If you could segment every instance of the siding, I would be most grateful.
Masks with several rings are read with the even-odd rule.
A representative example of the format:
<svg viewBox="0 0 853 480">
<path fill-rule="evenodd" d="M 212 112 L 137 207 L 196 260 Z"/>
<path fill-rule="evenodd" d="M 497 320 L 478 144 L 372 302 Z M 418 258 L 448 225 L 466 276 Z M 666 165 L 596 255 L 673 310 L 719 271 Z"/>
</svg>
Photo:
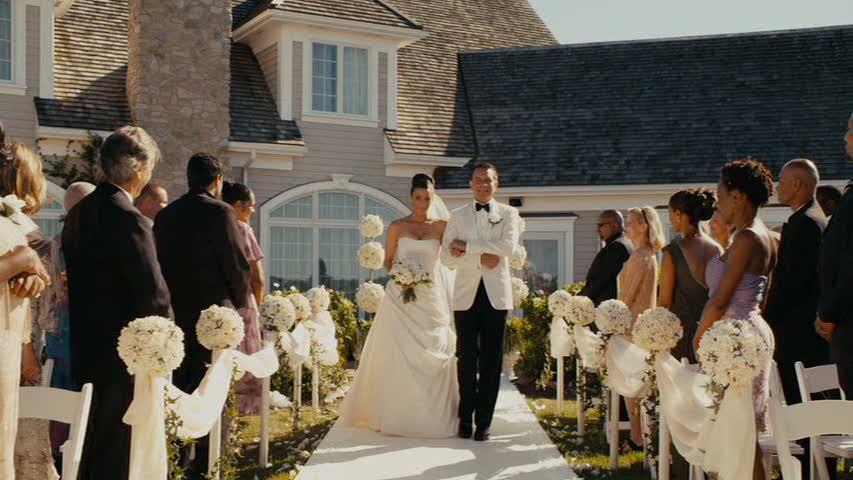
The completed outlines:
<svg viewBox="0 0 853 480">
<path fill-rule="evenodd" d="M 33 98 L 39 94 L 40 26 L 39 6 L 27 6 L 25 15 L 26 19 L 26 79 L 27 91 L 25 95 L 8 95 L 0 94 L 0 117 L 10 138 L 34 147 L 37 131 L 37 117 Z"/>
<path fill-rule="evenodd" d="M 388 54 L 380 52 L 378 56 L 378 111 L 379 126 L 384 129 L 387 125 L 388 82 Z"/>
<path fill-rule="evenodd" d="M 256 55 L 270 90 L 275 100 L 277 108 L 280 104 L 280 90 L 278 68 L 278 44 L 274 44 Z"/>
<path fill-rule="evenodd" d="M 578 216 L 574 226 L 574 281 L 581 281 L 585 279 L 588 270 L 592 262 L 600 247 L 600 242 L 597 231 L 597 221 L 601 211 L 579 211 L 575 212 Z"/>
<path fill-rule="evenodd" d="M 295 41 L 293 44 L 293 84 L 292 89 L 293 119 L 297 120 L 302 118 L 303 104 L 302 90 L 303 84 L 303 46 L 302 42 Z"/>
</svg>

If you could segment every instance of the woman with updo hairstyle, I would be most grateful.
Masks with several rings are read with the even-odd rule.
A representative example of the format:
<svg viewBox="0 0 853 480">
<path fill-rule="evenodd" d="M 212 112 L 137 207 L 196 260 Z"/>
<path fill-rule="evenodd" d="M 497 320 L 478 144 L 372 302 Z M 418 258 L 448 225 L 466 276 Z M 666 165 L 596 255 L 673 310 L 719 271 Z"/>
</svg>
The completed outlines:
<svg viewBox="0 0 853 480">
<path fill-rule="evenodd" d="M 736 226 L 731 245 L 722 257 L 713 259 L 707 266 L 705 277 L 710 296 L 702 316 L 694 342 L 694 348 L 698 349 L 704 333 L 721 319 L 739 319 L 752 323 L 766 342 L 771 352 L 776 348 L 773 333 L 761 315 L 761 307 L 770 274 L 776 265 L 777 257 L 776 244 L 769 230 L 759 217 L 759 211 L 768 201 L 773 194 L 773 175 L 764 164 L 750 158 L 728 163 L 722 168 L 717 190 L 720 221 Z M 770 358 L 754 382 L 752 395 L 754 403 L 756 426 L 759 434 L 767 431 L 768 413 Z M 764 478 L 763 466 L 760 460 L 760 449 L 756 446 L 756 455 L 754 463 L 754 478 Z"/>
<path fill-rule="evenodd" d="M 678 235 L 663 249 L 662 270 L 659 305 L 669 309 L 681 319 L 684 330 L 684 335 L 679 343 L 671 353 L 677 359 L 688 358 L 692 364 L 696 362 L 695 352 L 692 348 L 692 339 L 696 332 L 708 295 L 708 289 L 704 281 L 706 267 L 711 260 L 723 254 L 723 249 L 699 228 L 699 222 L 710 220 L 715 211 L 716 205 L 716 197 L 713 191 L 706 189 L 685 189 L 674 194 L 669 201 L 669 218 L 673 229 Z"/>
</svg>

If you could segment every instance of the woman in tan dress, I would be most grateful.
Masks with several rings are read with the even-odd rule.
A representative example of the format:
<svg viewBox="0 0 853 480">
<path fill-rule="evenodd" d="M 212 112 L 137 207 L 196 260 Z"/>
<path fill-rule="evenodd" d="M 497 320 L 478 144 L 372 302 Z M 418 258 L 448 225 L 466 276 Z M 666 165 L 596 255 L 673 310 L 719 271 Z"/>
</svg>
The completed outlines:
<svg viewBox="0 0 853 480">
<path fill-rule="evenodd" d="M 629 208 L 626 222 L 627 235 L 636 249 L 625 263 L 619 277 L 619 299 L 625 303 L 631 311 L 635 321 L 639 314 L 656 305 L 658 277 L 658 267 L 657 254 L 662 248 L 664 244 L 663 230 L 657 212 L 651 207 Z M 623 445 L 623 449 L 632 450 L 642 449 L 643 438 L 639 413 L 639 400 L 626 398 L 631 422 L 631 437 Z"/>
</svg>

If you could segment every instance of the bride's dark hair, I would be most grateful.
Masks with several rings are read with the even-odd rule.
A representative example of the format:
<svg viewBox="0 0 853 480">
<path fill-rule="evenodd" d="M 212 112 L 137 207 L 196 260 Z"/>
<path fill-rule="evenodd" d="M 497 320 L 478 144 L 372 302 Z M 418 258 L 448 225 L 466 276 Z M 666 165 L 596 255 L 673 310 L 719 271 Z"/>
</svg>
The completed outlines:
<svg viewBox="0 0 853 480">
<path fill-rule="evenodd" d="M 422 173 L 415 174 L 412 179 L 411 184 L 410 194 L 414 192 L 417 189 L 430 189 L 430 187 L 434 187 L 435 181 L 430 175 Z"/>
</svg>

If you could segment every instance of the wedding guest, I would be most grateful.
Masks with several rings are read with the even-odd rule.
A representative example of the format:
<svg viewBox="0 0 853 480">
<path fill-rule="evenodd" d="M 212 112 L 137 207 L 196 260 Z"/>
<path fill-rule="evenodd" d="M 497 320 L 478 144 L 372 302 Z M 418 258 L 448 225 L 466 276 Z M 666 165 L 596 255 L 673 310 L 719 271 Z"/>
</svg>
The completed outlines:
<svg viewBox="0 0 853 480">
<path fill-rule="evenodd" d="M 817 279 L 818 254 L 824 230 L 827 223 L 825 216 L 816 200 L 819 173 L 813 162 L 805 159 L 796 159 L 787 163 L 781 171 L 777 188 L 777 196 L 780 203 L 789 206 L 793 211 L 783 229 L 777 265 L 773 272 L 764 316 L 773 330 L 778 343 L 774 356 L 777 362 L 786 399 L 789 404 L 801 402 L 794 366 L 797 361 L 802 361 L 807 368 L 828 363 L 829 346 L 814 330 L 819 294 Z"/>
<path fill-rule="evenodd" d="M 152 228 L 157 214 L 168 205 L 168 192 L 161 186 L 155 183 L 148 183 L 135 201 L 135 206 L 143 215 L 147 220 Z"/>
<path fill-rule="evenodd" d="M 773 193 L 773 175 L 764 164 L 752 159 L 728 162 L 722 169 L 718 190 L 718 209 L 721 221 L 736 226 L 737 232 L 733 237 L 731 245 L 722 258 L 714 258 L 706 269 L 706 282 L 709 287 L 710 298 L 705 307 L 694 342 L 694 349 L 698 349 L 703 333 L 721 319 L 738 319 L 752 323 L 770 348 L 774 348 L 773 332 L 761 316 L 760 308 L 768 281 L 768 277 L 775 267 L 777 256 L 776 247 L 768 229 L 758 215 L 759 209 L 766 205 Z M 770 359 L 754 382 L 753 392 L 756 426 L 758 433 L 766 431 L 769 391 Z M 760 449 L 756 447 L 755 478 L 763 478 L 764 474 L 760 454 Z"/>
<path fill-rule="evenodd" d="M 92 382 L 94 389 L 79 478 L 96 480 L 127 478 L 130 452 L 130 428 L 121 420 L 133 398 L 133 381 L 117 352 L 117 340 L 122 328 L 137 317 L 169 315 L 169 294 L 157 261 L 152 233 L 148 223 L 132 203 L 148 182 L 161 155 L 156 143 L 141 127 L 126 126 L 118 129 L 103 142 L 99 154 L 99 166 L 105 181 L 68 212 L 62 234 L 62 249 L 67 266 L 73 379 L 79 385 Z"/>
<path fill-rule="evenodd" d="M 66 267 L 61 248 L 62 236 L 60 231 L 50 243 L 49 268 L 51 276 L 51 285 L 41 297 L 41 302 L 44 306 L 39 309 L 41 315 L 48 315 L 55 319 L 55 329 L 45 331 L 45 357 L 54 360 L 50 386 L 71 391 L 77 391 L 78 387 L 73 379 L 71 368 L 70 325 L 68 291 L 65 276 Z M 66 212 L 70 211 L 78 202 L 95 190 L 95 185 L 85 182 L 76 182 L 67 187 L 63 200 L 63 205 Z M 55 458 L 61 456 L 60 446 L 68 439 L 69 425 L 61 422 L 51 422 L 50 427 L 51 443 Z"/>
<path fill-rule="evenodd" d="M 842 197 L 842 192 L 837 187 L 830 185 L 822 185 L 817 188 L 816 198 L 819 205 L 828 221 L 840 202 Z"/>
<path fill-rule="evenodd" d="M 628 237 L 636 248 L 625 264 L 619 277 L 619 300 L 623 301 L 631 311 L 635 322 L 639 315 L 648 309 L 656 306 L 658 278 L 658 269 L 657 254 L 664 245 L 663 229 L 656 211 L 652 207 L 647 206 L 639 208 L 632 208 L 628 210 L 626 229 Z M 643 441 L 638 399 L 626 399 L 631 423 L 631 436 L 623 445 L 624 450 L 641 450 Z"/>
<path fill-rule="evenodd" d="M 659 305 L 668 309 L 681 319 L 685 334 L 671 354 L 677 359 L 688 358 L 691 364 L 697 362 L 691 343 L 708 297 L 708 289 L 704 282 L 706 267 L 712 258 L 722 255 L 723 251 L 721 247 L 699 229 L 699 222 L 709 220 L 715 212 L 716 199 L 714 192 L 706 189 L 688 189 L 677 192 L 669 199 L 669 216 L 673 230 L 679 234 L 681 238 L 674 238 L 663 250 L 662 270 Z"/>
<path fill-rule="evenodd" d="M 853 226 L 853 180 L 848 185 L 844 194 L 827 227 L 820 250 L 818 265 L 818 278 L 820 291 L 819 316 L 816 325 L 819 333 L 826 339 L 831 341 L 830 353 L 831 359 L 837 365 L 841 385 L 848 398 L 853 398 L 853 293 Z M 853 161 L 853 116 L 851 114 L 845 139 L 848 158 Z"/>
<path fill-rule="evenodd" d="M 712 239 L 715 241 L 725 250 L 730 246 L 735 229 L 734 225 L 728 224 L 721 220 L 719 211 L 716 211 L 708 222 L 708 226 Z"/>
<path fill-rule="evenodd" d="M 265 289 L 264 272 L 261 262 L 264 257 L 249 222 L 255 211 L 255 195 L 249 187 L 238 183 L 225 182 L 222 193 L 223 201 L 232 206 L 237 213 L 238 221 L 238 226 L 243 237 L 246 257 L 251 267 L 251 275 L 250 279 L 251 291 L 244 308 L 239 311 L 244 321 L 245 331 L 245 336 L 239 350 L 247 354 L 254 354 L 263 348 L 259 324 L 258 306 L 262 303 Z M 260 406 L 262 382 L 248 372 L 235 387 L 239 397 L 239 409 L 241 414 L 256 414 L 260 412 Z"/>
<path fill-rule="evenodd" d="M 579 294 L 592 299 L 596 306 L 605 300 L 617 298 L 617 278 L 625 262 L 631 254 L 633 247 L 623 233 L 623 216 L 618 210 L 605 210 L 599 217 L 597 225 L 599 238 L 603 241 L 603 246 L 595 257 L 589 269 L 584 287 Z"/>
<path fill-rule="evenodd" d="M 173 383 L 186 392 L 193 392 L 199 385 L 211 360 L 211 353 L 198 342 L 195 326 L 201 311 L 213 305 L 232 307 L 239 310 L 246 307 L 251 294 L 250 266 L 246 258 L 243 238 L 235 210 L 220 200 L 223 186 L 223 165 L 214 155 L 198 153 L 190 158 L 187 167 L 188 192 L 165 208 L 158 214 L 154 228 L 158 255 L 165 279 L 170 288 L 176 322 L 184 330 L 186 354 L 184 361 L 174 373 Z M 195 444 L 195 459 L 190 472 L 191 479 L 207 474 L 208 443 L 206 436 Z"/>
</svg>

